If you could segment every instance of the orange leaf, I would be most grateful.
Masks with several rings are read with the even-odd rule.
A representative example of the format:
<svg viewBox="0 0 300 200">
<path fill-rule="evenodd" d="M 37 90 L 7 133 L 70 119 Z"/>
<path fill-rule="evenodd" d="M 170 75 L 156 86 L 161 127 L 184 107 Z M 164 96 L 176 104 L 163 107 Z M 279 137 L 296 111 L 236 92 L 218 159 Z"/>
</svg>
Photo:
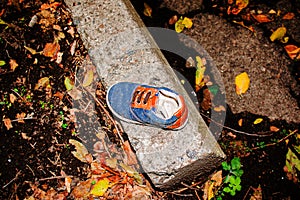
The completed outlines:
<svg viewBox="0 0 300 200">
<path fill-rule="evenodd" d="M 136 157 L 135 153 L 132 150 L 128 141 L 125 141 L 123 144 L 124 152 L 125 150 L 127 160 L 126 164 L 129 165 L 133 165 L 138 163 Z"/>
<path fill-rule="evenodd" d="M 5 127 L 6 125 L 7 130 L 11 129 L 13 127 L 11 123 L 11 120 L 8 118 L 4 118 L 3 120 Z"/>
<path fill-rule="evenodd" d="M 14 71 L 16 68 L 17 67 L 19 66 L 17 62 L 15 61 L 17 60 L 12 59 L 11 58 L 9 62 L 11 70 Z"/>
<path fill-rule="evenodd" d="M 51 57 L 52 58 L 56 56 L 60 49 L 60 45 L 56 42 L 52 43 L 47 43 L 44 48 L 43 51 L 43 55 L 47 57 Z"/>
<path fill-rule="evenodd" d="M 238 125 L 241 126 L 242 126 L 243 121 L 242 117 L 240 120 L 239 118 Z"/>
<path fill-rule="evenodd" d="M 178 20 L 178 19 L 177 15 L 175 15 L 170 18 L 168 23 L 170 24 L 168 25 L 172 25 L 175 24 Z"/>
<path fill-rule="evenodd" d="M 244 93 L 248 90 L 250 84 L 250 80 L 247 73 L 245 72 L 242 73 L 236 76 L 235 80 L 236 88 L 236 92 L 239 96 L 240 95 Z"/>
<path fill-rule="evenodd" d="M 146 3 L 144 3 L 144 9 L 143 13 L 145 16 L 152 17 L 152 8 Z"/>
<path fill-rule="evenodd" d="M 275 126 L 270 126 L 270 131 L 274 132 L 278 132 L 280 129 Z"/>
<path fill-rule="evenodd" d="M 290 12 L 286 14 L 285 14 L 282 19 L 289 20 L 293 19 L 295 15 L 294 13 Z"/>
<path fill-rule="evenodd" d="M 257 21 L 260 23 L 262 23 L 271 22 L 272 20 L 268 18 L 268 16 L 262 14 L 254 15 L 253 13 L 252 17 Z"/>
<path fill-rule="evenodd" d="M 25 123 L 23 119 L 24 119 L 26 115 L 23 111 L 22 113 L 19 114 L 18 112 L 16 115 L 16 119 L 18 119 L 18 123 Z"/>
<path fill-rule="evenodd" d="M 291 59 L 296 59 L 294 58 L 299 59 L 300 59 L 300 48 L 294 45 L 287 45 L 284 47 L 286 51 Z"/>
<path fill-rule="evenodd" d="M 18 98 L 13 94 L 9 94 L 11 104 L 12 103 L 14 103 L 14 101 Z"/>
</svg>

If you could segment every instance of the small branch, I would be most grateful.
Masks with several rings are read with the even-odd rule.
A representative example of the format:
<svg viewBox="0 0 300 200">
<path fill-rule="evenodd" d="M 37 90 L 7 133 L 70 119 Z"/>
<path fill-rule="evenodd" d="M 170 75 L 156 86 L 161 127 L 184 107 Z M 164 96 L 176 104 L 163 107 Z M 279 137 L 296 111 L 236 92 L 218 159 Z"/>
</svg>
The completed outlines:
<svg viewBox="0 0 300 200">
<path fill-rule="evenodd" d="M 39 181 L 51 180 L 56 179 L 61 179 L 69 177 L 71 178 L 74 176 L 54 176 L 50 177 L 39 179 Z"/>
<path fill-rule="evenodd" d="M 3 190 L 5 188 L 18 178 L 18 177 L 21 172 L 21 169 L 16 175 L 15 177 L 2 187 Z"/>
<path fill-rule="evenodd" d="M 201 113 L 200 114 L 200 115 L 208 119 L 212 122 L 219 126 L 232 131 L 236 133 L 238 133 L 250 136 L 259 137 L 265 137 L 273 135 L 274 134 L 270 131 L 263 132 L 259 132 L 255 134 L 253 134 L 246 132 L 237 130 L 227 126 L 223 125 L 208 117 Z"/>
<path fill-rule="evenodd" d="M 276 142 L 267 144 L 263 146 L 266 147 L 273 146 L 278 144 L 282 142 L 283 141 L 284 141 L 288 138 L 296 133 L 297 133 L 298 130 L 297 129 L 295 130 L 288 135 L 281 139 Z M 262 148 L 258 146 L 258 147 L 251 148 L 251 150 L 256 150 Z"/>
<path fill-rule="evenodd" d="M 12 122 L 25 120 L 34 119 L 38 119 L 36 118 L 31 117 L 28 117 L 24 118 L 20 118 L 12 120 L 10 121 Z"/>
</svg>

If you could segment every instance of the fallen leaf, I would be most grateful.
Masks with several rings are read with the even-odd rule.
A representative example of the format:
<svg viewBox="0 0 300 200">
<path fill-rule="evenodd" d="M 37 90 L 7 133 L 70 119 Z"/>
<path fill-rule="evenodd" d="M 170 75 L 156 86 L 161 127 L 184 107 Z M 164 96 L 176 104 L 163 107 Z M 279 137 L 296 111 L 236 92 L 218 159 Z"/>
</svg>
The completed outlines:
<svg viewBox="0 0 300 200">
<path fill-rule="evenodd" d="M 87 154 L 89 154 L 88 151 L 85 146 L 81 143 L 73 139 L 69 139 L 69 143 L 75 146 L 76 151 L 72 151 L 71 153 L 79 160 L 82 162 L 87 162 L 86 157 Z"/>
<path fill-rule="evenodd" d="M 69 92 L 68 90 L 68 94 L 71 96 L 73 100 L 78 100 L 82 98 L 82 90 L 81 92 L 78 88 L 77 90 L 77 87 L 73 87 Z"/>
<path fill-rule="evenodd" d="M 253 188 L 252 186 L 252 188 L 254 191 L 250 198 L 250 200 L 262 200 L 263 199 L 262 196 L 262 190 L 260 185 L 259 184 L 258 188 Z"/>
<path fill-rule="evenodd" d="M 12 103 L 14 103 L 14 101 L 18 98 L 13 94 L 9 94 L 11 104 Z"/>
<path fill-rule="evenodd" d="M 272 9 L 267 13 L 271 14 L 275 14 L 278 13 L 274 10 Z"/>
<path fill-rule="evenodd" d="M 25 46 L 23 47 L 27 50 L 33 55 L 37 54 L 37 51 L 29 47 Z"/>
<path fill-rule="evenodd" d="M 227 135 L 235 139 L 236 137 L 236 135 L 231 132 L 228 132 Z"/>
<path fill-rule="evenodd" d="M 136 155 L 132 150 L 128 140 L 123 143 L 123 148 L 126 154 L 126 164 L 131 165 L 133 165 L 138 163 L 136 156 Z"/>
<path fill-rule="evenodd" d="M 8 130 L 14 127 L 12 125 L 11 123 L 11 120 L 8 118 L 4 118 L 3 120 L 5 127 L 6 125 L 7 130 Z"/>
<path fill-rule="evenodd" d="M 295 16 L 295 14 L 291 12 L 287 13 L 283 16 L 283 18 L 281 19 L 289 20 L 293 19 Z"/>
<path fill-rule="evenodd" d="M 0 24 L 8 24 L 6 22 L 1 19 L 0 20 Z"/>
<path fill-rule="evenodd" d="M 222 182 L 222 170 L 219 171 L 213 174 L 212 178 L 205 183 L 204 186 L 203 193 L 204 191 L 203 198 L 204 200 L 208 200 L 213 199 L 215 193 L 216 192 L 214 191 L 218 189 L 216 187 L 220 186 Z"/>
<path fill-rule="evenodd" d="M 80 182 L 78 185 L 76 185 L 72 191 L 71 195 L 76 199 L 86 199 L 87 195 L 88 196 L 91 186 L 92 181 L 93 180 L 89 179 L 88 180 Z"/>
<path fill-rule="evenodd" d="M 71 38 L 74 38 L 75 32 L 75 30 L 73 26 L 71 26 L 67 32 L 68 33 L 73 37 Z"/>
<path fill-rule="evenodd" d="M 253 27 L 251 26 L 246 26 L 243 21 L 240 22 L 233 20 L 234 23 L 238 24 L 247 29 L 254 33 L 255 33 L 255 31 Z"/>
<path fill-rule="evenodd" d="M 40 9 L 43 10 L 51 8 L 55 10 L 56 10 L 57 7 L 61 5 L 62 4 L 58 2 L 54 2 L 50 4 L 43 3 L 45 4 L 42 4 Z"/>
<path fill-rule="evenodd" d="M 0 66 L 4 66 L 6 63 L 4 60 L 0 60 Z"/>
<path fill-rule="evenodd" d="M 195 79 L 195 88 L 196 92 L 200 90 L 204 85 L 205 83 L 203 81 L 204 75 L 206 68 L 204 64 L 203 63 L 202 59 L 198 56 L 196 56 L 197 67 Z"/>
<path fill-rule="evenodd" d="M 284 35 L 285 37 L 286 32 L 286 28 L 284 27 L 280 27 L 278 28 L 274 31 L 270 37 L 270 39 L 272 42 L 276 40 L 280 40 L 283 39 Z"/>
<path fill-rule="evenodd" d="M 269 17 L 263 14 L 260 14 L 256 15 L 252 14 L 252 16 L 256 21 L 260 23 L 265 23 L 273 21 L 272 20 L 268 18 Z"/>
<path fill-rule="evenodd" d="M 72 89 L 74 86 L 73 80 L 72 82 L 71 79 L 69 77 L 65 77 L 64 83 L 67 90 L 68 91 L 72 90 Z"/>
<path fill-rule="evenodd" d="M 15 61 L 17 60 L 12 59 L 11 58 L 9 62 L 10 66 L 10 68 L 13 72 L 16 68 L 17 67 L 19 66 L 17 62 Z"/>
<path fill-rule="evenodd" d="M 71 189 L 72 178 L 70 177 L 66 177 L 65 180 L 65 185 L 68 193 L 70 193 Z"/>
<path fill-rule="evenodd" d="M 178 33 L 182 32 L 184 30 L 185 26 L 182 22 L 183 20 L 183 19 L 181 16 L 179 20 L 177 20 L 177 22 L 175 24 L 175 31 Z"/>
<path fill-rule="evenodd" d="M 19 114 L 18 112 L 16 115 L 16 119 L 18 119 L 18 123 L 24 123 L 26 122 L 22 119 L 24 119 L 26 115 L 27 114 L 23 112 Z"/>
<path fill-rule="evenodd" d="M 192 57 L 189 57 L 186 61 L 186 65 L 184 65 L 188 68 L 195 67 L 195 62 Z"/>
<path fill-rule="evenodd" d="M 172 25 L 175 24 L 178 20 L 178 19 L 177 15 L 175 15 L 171 17 L 168 22 L 170 24 L 168 25 Z"/>
<path fill-rule="evenodd" d="M 300 48 L 294 45 L 287 45 L 284 47 L 286 51 L 291 59 L 300 59 Z"/>
<path fill-rule="evenodd" d="M 247 7 L 247 6 L 249 2 L 249 0 L 236 0 L 235 4 L 235 8 L 234 6 L 232 9 L 230 5 L 227 12 L 229 14 L 231 13 L 235 15 L 238 15 L 236 14 L 240 13 L 240 11 L 246 7 Z"/>
<path fill-rule="evenodd" d="M 120 163 L 120 165 L 126 172 L 129 176 L 134 178 L 138 184 L 142 184 L 143 180 L 139 173 L 136 171 L 131 167 L 123 163 Z"/>
<path fill-rule="evenodd" d="M 50 87 L 49 81 L 49 77 L 44 77 L 40 79 L 39 79 L 37 84 L 35 86 L 34 90 L 36 90 L 40 88 L 40 87 L 45 88 L 46 87 Z"/>
<path fill-rule="evenodd" d="M 108 179 L 106 178 L 99 180 L 94 186 L 90 192 L 90 194 L 94 195 L 95 196 L 103 196 L 109 187 L 109 183 L 110 183 Z"/>
<path fill-rule="evenodd" d="M 241 119 L 243 118 L 239 119 L 238 124 L 240 127 L 241 127 L 243 123 L 243 119 Z"/>
<path fill-rule="evenodd" d="M 148 17 L 152 17 L 152 9 L 148 4 L 144 2 L 144 9 L 143 14 Z"/>
<path fill-rule="evenodd" d="M 200 104 L 201 108 L 206 111 L 210 109 L 212 104 L 211 101 L 212 97 L 210 96 L 212 96 L 209 89 L 205 88 L 203 91 L 203 99 L 201 103 Z"/>
<path fill-rule="evenodd" d="M 261 123 L 263 120 L 262 118 L 258 118 L 252 123 L 256 125 L 257 124 Z"/>
<path fill-rule="evenodd" d="M 270 126 L 270 131 L 274 132 L 278 132 L 280 129 L 275 126 Z"/>
<path fill-rule="evenodd" d="M 82 82 L 83 87 L 87 87 L 88 86 L 93 82 L 94 74 L 93 70 L 88 70 L 87 72 L 86 70 L 86 74 L 85 72 L 83 83 Z"/>
<path fill-rule="evenodd" d="M 183 22 L 182 20 L 182 24 L 186 27 L 184 28 L 191 28 L 193 24 L 192 20 L 190 18 L 184 17 Z"/>
<path fill-rule="evenodd" d="M 50 58 L 56 57 L 56 56 L 60 49 L 60 46 L 58 42 L 53 42 L 55 43 L 46 43 L 46 44 L 43 50 L 43 55 L 47 57 L 52 57 Z"/>
<path fill-rule="evenodd" d="M 222 105 L 218 105 L 220 106 L 214 107 L 214 110 L 217 112 L 226 111 L 225 107 Z"/>
<path fill-rule="evenodd" d="M 109 167 L 113 169 L 115 169 L 117 166 L 117 159 L 115 158 L 108 158 L 105 160 L 105 164 Z"/>
<path fill-rule="evenodd" d="M 77 43 L 77 42 L 75 39 L 74 41 L 70 46 L 70 52 L 72 56 L 74 55 Z"/>
<path fill-rule="evenodd" d="M 240 74 L 235 77 L 236 92 L 239 96 L 240 95 L 246 92 L 248 89 L 250 85 L 250 80 L 247 73 L 245 72 L 244 72 Z"/>
</svg>

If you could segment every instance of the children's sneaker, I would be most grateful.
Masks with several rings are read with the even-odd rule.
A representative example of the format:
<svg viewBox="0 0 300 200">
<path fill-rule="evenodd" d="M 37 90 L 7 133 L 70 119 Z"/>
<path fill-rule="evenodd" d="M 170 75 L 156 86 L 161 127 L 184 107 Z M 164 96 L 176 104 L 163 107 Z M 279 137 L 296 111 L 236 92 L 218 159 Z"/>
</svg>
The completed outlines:
<svg viewBox="0 0 300 200">
<path fill-rule="evenodd" d="M 184 127 L 187 122 L 188 116 L 188 110 L 183 97 L 172 90 L 164 87 L 157 87 L 145 85 L 141 85 L 136 83 L 124 82 L 120 82 L 113 85 L 108 89 L 106 99 L 108 106 L 114 115 L 120 119 L 129 122 L 151 125 L 157 126 L 166 129 L 180 129 Z"/>
</svg>

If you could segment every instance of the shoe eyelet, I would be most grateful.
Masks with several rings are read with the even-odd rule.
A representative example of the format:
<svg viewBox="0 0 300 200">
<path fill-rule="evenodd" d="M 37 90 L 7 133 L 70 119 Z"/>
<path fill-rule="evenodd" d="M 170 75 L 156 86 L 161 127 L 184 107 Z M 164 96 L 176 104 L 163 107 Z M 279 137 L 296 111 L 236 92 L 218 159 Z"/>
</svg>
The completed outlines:
<svg viewBox="0 0 300 200">
<path fill-rule="evenodd" d="M 136 102 L 139 104 L 141 103 L 141 101 L 142 97 L 145 92 L 146 91 L 142 91 L 137 98 Z"/>
<path fill-rule="evenodd" d="M 150 90 L 146 95 L 144 99 L 143 100 L 143 104 L 147 104 L 148 101 L 152 93 Z"/>
</svg>

